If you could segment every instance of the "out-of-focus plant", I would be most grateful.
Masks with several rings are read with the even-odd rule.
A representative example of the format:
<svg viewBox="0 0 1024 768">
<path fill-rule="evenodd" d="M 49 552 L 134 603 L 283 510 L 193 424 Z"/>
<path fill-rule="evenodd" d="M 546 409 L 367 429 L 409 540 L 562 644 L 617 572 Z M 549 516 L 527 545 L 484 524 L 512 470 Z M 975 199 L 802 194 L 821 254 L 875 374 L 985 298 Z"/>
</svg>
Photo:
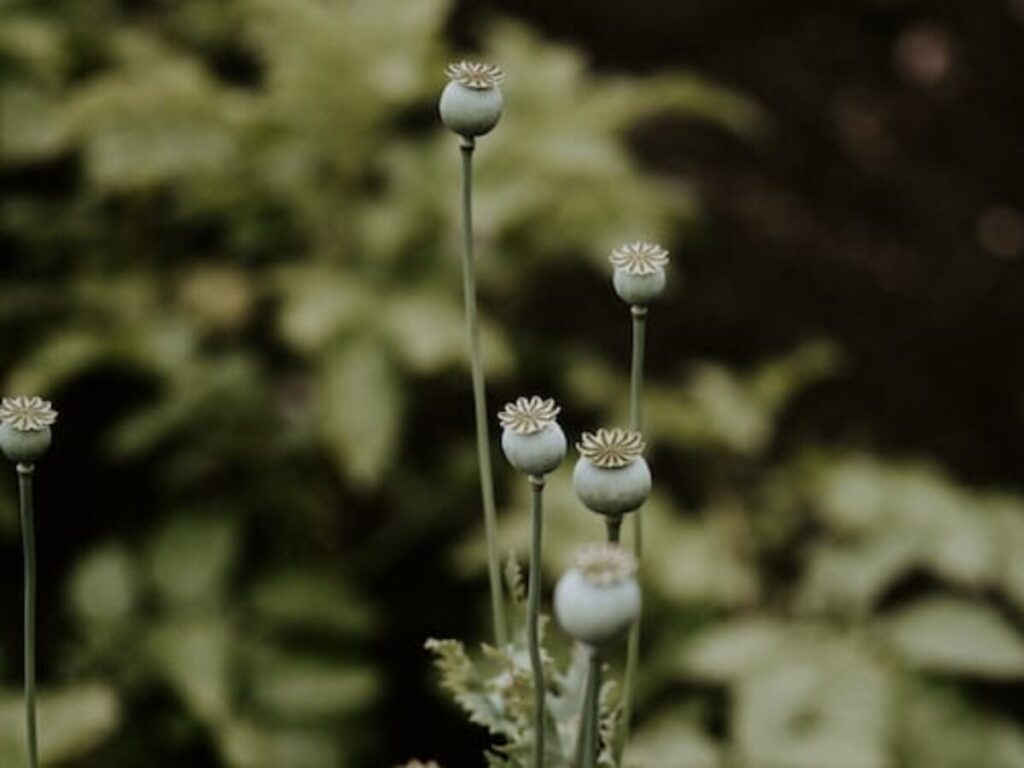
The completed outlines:
<svg viewBox="0 0 1024 768">
<path fill-rule="evenodd" d="M 791 401 L 824 377 L 835 375 L 840 359 L 831 345 L 813 341 L 776 360 L 741 374 L 711 363 L 695 364 L 678 384 L 654 382 L 648 400 L 650 433 L 658 448 L 652 460 L 658 478 L 678 467 L 690 503 L 681 504 L 661 489 L 645 508 L 649 547 L 644 559 L 647 638 L 638 682 L 641 726 L 625 755 L 625 765 L 639 768 L 759 766 L 1015 766 L 1024 764 L 1024 733 L 999 702 L 1011 700 L 1024 674 L 1024 639 L 1020 631 L 1024 503 L 1018 496 L 966 488 L 929 464 L 884 460 L 861 452 L 820 447 L 780 450 L 773 436 Z M 551 480 L 545 569 L 555 574 L 587 528 L 562 478 Z M 580 360 L 569 396 L 614 413 L 628 383 L 598 360 Z M 505 519 L 503 547 L 525 547 L 525 523 L 517 500 Z M 460 550 L 459 561 L 474 568 L 473 547 Z"/>
<path fill-rule="evenodd" d="M 346 765 L 362 753 L 357 718 L 370 712 L 380 671 L 365 670 L 348 683 L 349 660 L 324 651 L 342 636 L 358 648 L 367 629 L 333 619 L 335 606 L 360 605 L 353 573 L 385 569 L 426 537 L 454 534 L 475 518 L 462 429 L 451 435 L 446 413 L 430 421 L 453 372 L 469 365 L 461 327 L 451 139 L 426 126 L 448 55 L 440 41 L 449 6 L 440 0 L 193 1 L 148 5 L 62 0 L 52 4 L 6 2 L 0 10 L 0 232 L 6 258 L 0 269 L 1 368 L 5 389 L 89 400 L 66 429 L 89 464 L 80 492 L 98 507 L 69 578 L 68 634 L 55 643 L 40 698 L 44 758 L 115 767 L 212 751 L 229 765 Z M 688 74 L 667 74 L 641 79 L 590 74 L 577 52 L 545 42 L 519 25 L 498 21 L 481 35 L 488 56 L 516 74 L 503 90 L 514 110 L 502 122 L 501 147 L 481 146 L 478 161 L 476 228 L 489 256 L 479 262 L 480 294 L 505 297 L 482 308 L 480 327 L 488 371 L 499 386 L 516 367 L 535 364 L 531 334 L 506 335 L 504 325 L 554 260 L 578 270 L 629 230 L 661 236 L 694 210 L 688 190 L 641 172 L 624 142 L 626 131 L 649 116 L 672 110 L 742 133 L 754 130 L 759 114 L 747 101 Z M 285 628 L 258 614 L 256 597 L 298 559 L 309 565 L 278 589 L 319 597 Z M 445 437 L 425 451 L 407 426 L 416 420 Z M 0 739 L 13 740 L 6 693 L 0 701 Z M 0 534 L 12 536 L 6 507 L 0 509 Z M 292 599 L 278 597 L 277 615 L 288 612 Z"/>
</svg>

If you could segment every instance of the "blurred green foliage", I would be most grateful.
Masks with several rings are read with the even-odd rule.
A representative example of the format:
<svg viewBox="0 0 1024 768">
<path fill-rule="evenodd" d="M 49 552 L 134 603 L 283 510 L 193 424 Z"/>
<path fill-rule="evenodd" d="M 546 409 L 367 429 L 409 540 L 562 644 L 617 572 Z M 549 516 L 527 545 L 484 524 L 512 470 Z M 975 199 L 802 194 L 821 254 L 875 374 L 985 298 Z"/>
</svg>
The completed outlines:
<svg viewBox="0 0 1024 768">
<path fill-rule="evenodd" d="M 457 252 L 457 150 L 432 115 L 443 77 L 447 4 L 438 0 L 184 0 L 175 3 L 60 0 L 46 5 L 0 1 L 0 318 L 4 391 L 49 394 L 62 412 L 54 455 L 40 475 L 41 548 L 63 558 L 48 608 L 41 744 L 47 762 L 79 766 L 196 765 L 308 768 L 370 763 L 386 749 L 364 727 L 396 680 L 369 653 L 401 605 L 373 604 L 362 584 L 425 548 L 466 537 L 453 551 L 454 572 L 411 580 L 397 601 L 435 601 L 435 587 L 477 572 L 483 550 L 470 531 L 478 516 L 465 378 Z M 659 494 L 645 511 L 649 542 L 644 572 L 648 596 L 641 725 L 629 762 L 637 766 L 1004 768 L 1024 765 L 1024 737 L 1001 705 L 1024 674 L 1024 501 L 961 487 L 933 466 L 887 462 L 846 449 L 780 448 L 779 423 L 796 397 L 837 370 L 840 355 L 826 342 L 812 342 L 748 372 L 694 364 L 678 378 L 654 375 L 647 405 Z M 605 253 L 625 237 L 673 238 L 698 211 L 689 189 L 639 169 L 624 140 L 631 127 L 668 110 L 750 137 L 762 126 L 760 111 L 741 97 L 684 73 L 625 78 L 591 72 L 578 52 L 548 43 L 519 25 L 498 21 L 485 30 L 483 48 L 508 71 L 506 116 L 478 151 L 477 216 L 487 364 L 498 394 L 544 384 L 571 411 L 597 421 L 622 421 L 626 388 L 622 365 L 598 334 L 626 325 L 626 312 L 602 286 Z M 600 524 L 577 508 L 564 473 L 550 482 L 548 574 L 561 570 L 571 546 L 601 536 Z M 0 754 L 19 754 L 21 733 L 16 687 L 18 592 L 6 588 Z M 525 544 L 526 489 L 504 475 L 506 546 Z M 15 561 L 16 527 L 9 484 L 0 498 L 0 542 Z M 541 320 L 565 306 L 589 320 L 552 334 Z M 652 312 L 651 345 L 670 345 L 657 330 Z"/>
<path fill-rule="evenodd" d="M 1008 768 L 1024 765 L 1024 733 L 1015 719 L 1012 702 L 1024 676 L 1024 637 L 1021 633 L 1024 499 L 1004 493 L 975 491 L 957 484 L 939 469 L 924 463 L 887 461 L 857 451 L 810 447 L 779 453 L 772 439 L 788 403 L 819 381 L 841 371 L 841 358 L 830 344 L 812 341 L 787 356 L 742 373 L 711 364 L 693 365 L 678 383 L 656 382 L 649 395 L 656 493 L 645 515 L 646 644 L 641 683 L 644 724 L 626 760 L 627 766 L 646 767 L 854 768 L 875 766 Z M 579 508 L 566 471 L 550 487 L 546 567 L 555 576 L 580 540 L 600 538 L 601 523 Z M 611 369 L 581 377 L 575 401 L 590 398 L 615 414 L 621 407 L 624 374 Z M 509 511 L 505 545 L 525 552 L 528 530 L 525 489 Z M 685 478 L 689 504 L 675 499 L 675 468 L 696 465 L 702 473 Z M 469 569 L 480 568 L 480 543 L 470 538 L 457 557 Z"/>
</svg>

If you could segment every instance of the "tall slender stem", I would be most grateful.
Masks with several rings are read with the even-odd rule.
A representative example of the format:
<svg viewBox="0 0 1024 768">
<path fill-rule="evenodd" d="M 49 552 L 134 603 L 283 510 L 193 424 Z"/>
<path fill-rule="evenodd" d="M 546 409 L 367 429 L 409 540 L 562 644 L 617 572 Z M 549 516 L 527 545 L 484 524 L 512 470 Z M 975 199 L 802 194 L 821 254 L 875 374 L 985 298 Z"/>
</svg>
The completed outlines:
<svg viewBox="0 0 1024 768">
<path fill-rule="evenodd" d="M 508 639 L 497 543 L 497 524 L 487 414 L 485 384 L 480 344 L 477 307 L 472 215 L 472 160 L 475 143 L 472 138 L 460 138 L 460 147 L 462 158 L 462 207 L 464 246 L 463 253 L 463 279 L 466 326 L 470 349 L 472 385 L 473 391 L 478 459 L 483 506 L 494 633 L 498 646 L 506 646 Z"/>
<path fill-rule="evenodd" d="M 630 423 L 633 430 L 643 432 L 643 401 L 642 396 L 644 373 L 645 330 L 647 309 L 643 306 L 632 306 L 632 345 L 630 391 Z M 629 738 L 635 698 L 636 677 L 638 668 L 641 627 L 641 615 L 637 616 L 630 629 L 627 645 L 627 658 L 623 686 L 623 712 L 615 747 L 616 764 L 621 765 L 625 748 Z M 633 515 L 633 544 L 637 561 L 641 560 L 643 549 L 642 510 L 638 509 Z"/>
<path fill-rule="evenodd" d="M 534 768 L 543 768 L 545 751 L 545 728 L 546 720 L 545 699 L 546 691 L 540 646 L 539 627 L 541 584 L 542 516 L 544 479 L 538 476 L 531 476 L 529 480 L 531 485 L 531 540 L 528 593 L 528 624 L 527 628 L 530 658 L 533 675 L 534 691 L 534 743 L 533 764 Z"/>
<path fill-rule="evenodd" d="M 31 464 L 19 463 L 17 467 L 24 555 L 24 677 L 27 742 L 30 768 L 38 768 L 38 756 L 35 702 L 35 646 L 36 624 L 35 606 L 36 600 L 36 562 L 33 505 L 33 472 L 35 467 Z"/>
<path fill-rule="evenodd" d="M 643 432 L 643 405 L 642 394 L 644 374 L 645 329 L 647 312 L 647 308 L 643 306 L 631 306 L 632 324 L 632 346 L 630 392 L 630 423 L 632 430 Z"/>
<path fill-rule="evenodd" d="M 589 648 L 590 657 L 584 697 L 581 714 L 581 719 L 574 764 L 576 768 L 596 768 L 600 751 L 600 724 L 599 720 L 601 679 L 602 675 L 602 660 L 596 648 Z"/>
</svg>

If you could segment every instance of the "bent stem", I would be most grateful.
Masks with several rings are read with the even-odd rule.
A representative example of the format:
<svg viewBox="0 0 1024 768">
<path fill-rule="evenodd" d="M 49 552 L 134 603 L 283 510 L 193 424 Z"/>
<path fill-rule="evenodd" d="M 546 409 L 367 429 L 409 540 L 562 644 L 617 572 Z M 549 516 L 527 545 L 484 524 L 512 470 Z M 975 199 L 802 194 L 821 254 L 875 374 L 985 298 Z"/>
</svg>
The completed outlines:
<svg viewBox="0 0 1024 768">
<path fill-rule="evenodd" d="M 494 630 L 497 645 L 504 648 L 508 639 L 497 544 L 497 526 L 487 416 L 485 384 L 480 345 L 473 243 L 472 206 L 472 159 L 475 143 L 473 139 L 464 137 L 459 140 L 462 159 L 462 209 L 464 242 L 463 257 L 463 279 L 466 325 L 470 348 L 472 386 L 473 390 L 478 459 L 484 515 L 485 534 L 488 556 L 488 569 Z"/>
<path fill-rule="evenodd" d="M 542 503 L 544 479 L 538 476 L 530 476 L 530 481 L 532 494 L 531 513 L 531 540 L 528 593 L 528 615 L 527 628 L 530 658 L 533 675 L 534 691 L 534 743 L 533 764 L 534 768 L 543 768 L 545 749 L 545 701 L 546 691 L 540 646 L 539 625 L 541 582 L 542 522 Z"/>
<path fill-rule="evenodd" d="M 581 718 L 574 763 L 575 768 L 596 768 L 600 750 L 600 732 L 599 719 L 602 660 L 596 648 L 589 648 L 590 656 L 585 692 L 582 705 Z"/>
<path fill-rule="evenodd" d="M 19 463 L 17 467 L 24 554 L 24 688 L 26 715 L 27 742 L 30 768 L 37 768 L 38 764 L 35 700 L 35 647 L 36 621 L 35 614 L 36 592 L 36 565 L 33 502 L 33 480 L 34 464 Z"/>
<path fill-rule="evenodd" d="M 623 711 L 615 747 L 615 764 L 620 766 L 629 738 L 635 698 L 636 677 L 638 668 L 641 625 L 642 614 L 637 616 L 630 629 L 627 646 L 627 658 L 623 684 Z M 630 423 L 633 430 L 643 433 L 642 395 L 644 372 L 645 324 L 648 309 L 643 306 L 632 306 L 632 349 L 630 391 Z M 637 561 L 641 562 L 643 546 L 642 510 L 637 509 L 633 516 L 634 548 Z"/>
</svg>

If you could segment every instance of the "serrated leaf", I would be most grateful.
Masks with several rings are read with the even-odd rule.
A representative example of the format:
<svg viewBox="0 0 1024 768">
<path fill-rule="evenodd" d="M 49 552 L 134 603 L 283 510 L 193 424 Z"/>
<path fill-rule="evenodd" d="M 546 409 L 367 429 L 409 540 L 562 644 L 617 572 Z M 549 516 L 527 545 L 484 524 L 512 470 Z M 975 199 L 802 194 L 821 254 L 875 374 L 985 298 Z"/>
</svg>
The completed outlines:
<svg viewBox="0 0 1024 768">
<path fill-rule="evenodd" d="M 884 623 L 884 636 L 895 651 L 913 666 L 944 673 L 998 679 L 1015 679 L 1024 677 L 1024 642 L 1008 622 L 994 610 L 984 605 L 954 598 L 936 597 L 923 599 L 902 610 Z"/>
</svg>

